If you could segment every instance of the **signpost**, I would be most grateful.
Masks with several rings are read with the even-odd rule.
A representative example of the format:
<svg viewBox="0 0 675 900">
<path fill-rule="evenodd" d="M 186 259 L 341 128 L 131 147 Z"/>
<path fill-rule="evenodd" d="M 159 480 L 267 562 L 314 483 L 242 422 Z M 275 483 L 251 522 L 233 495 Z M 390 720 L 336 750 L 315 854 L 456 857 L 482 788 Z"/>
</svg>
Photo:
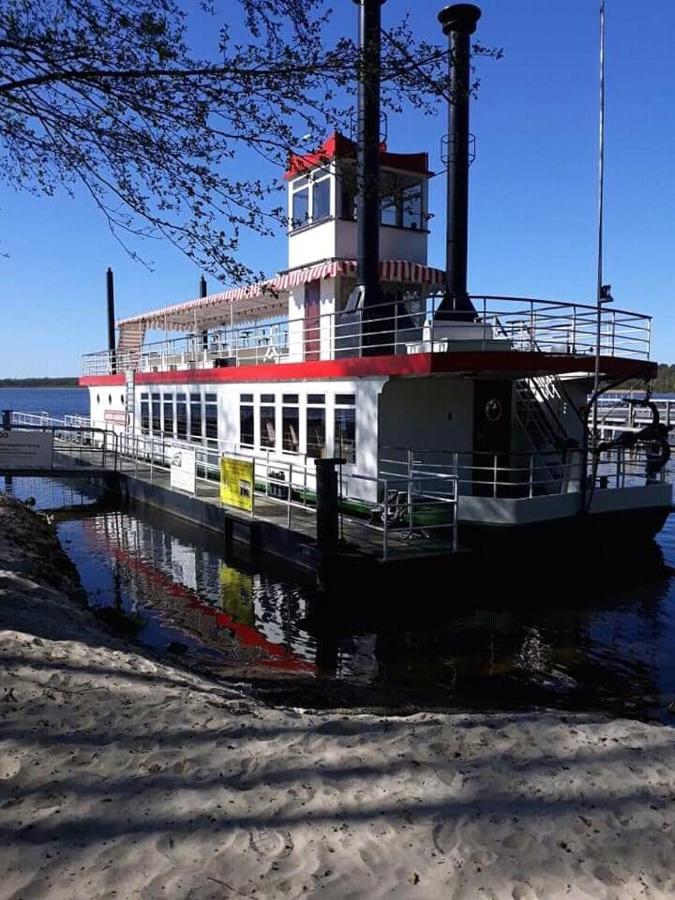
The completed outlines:
<svg viewBox="0 0 675 900">
<path fill-rule="evenodd" d="M 239 458 L 221 457 L 220 464 L 220 499 L 223 504 L 247 511 L 253 515 L 254 499 L 254 461 Z"/>
<path fill-rule="evenodd" d="M 53 464 L 53 449 L 54 437 L 52 431 L 0 430 L 0 468 L 22 468 L 51 469 Z"/>
<path fill-rule="evenodd" d="M 172 449 L 170 456 L 170 487 L 195 495 L 196 491 L 196 454 L 194 450 L 186 449 Z"/>
</svg>

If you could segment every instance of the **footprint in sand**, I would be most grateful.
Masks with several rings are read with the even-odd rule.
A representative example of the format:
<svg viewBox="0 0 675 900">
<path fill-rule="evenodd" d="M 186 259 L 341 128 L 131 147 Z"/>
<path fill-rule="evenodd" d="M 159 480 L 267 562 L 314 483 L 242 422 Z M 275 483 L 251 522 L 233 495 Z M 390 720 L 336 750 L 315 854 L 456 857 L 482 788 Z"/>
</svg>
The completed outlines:
<svg viewBox="0 0 675 900">
<path fill-rule="evenodd" d="M 293 851 L 294 845 L 291 835 L 288 831 L 280 831 L 263 829 L 250 832 L 250 843 L 251 847 L 260 857 L 265 858 L 280 859 L 288 857 Z"/>
<path fill-rule="evenodd" d="M 6 753 L 0 753 L 0 781 L 8 780 L 16 776 L 21 769 L 21 762 L 17 756 Z"/>
</svg>

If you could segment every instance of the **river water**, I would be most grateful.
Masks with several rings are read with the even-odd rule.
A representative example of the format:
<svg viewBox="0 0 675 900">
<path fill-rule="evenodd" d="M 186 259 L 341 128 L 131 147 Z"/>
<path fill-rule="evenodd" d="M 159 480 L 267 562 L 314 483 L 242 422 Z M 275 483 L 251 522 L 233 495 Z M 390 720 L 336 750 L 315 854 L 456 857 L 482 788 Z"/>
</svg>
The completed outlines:
<svg viewBox="0 0 675 900">
<path fill-rule="evenodd" d="M 397 706 L 520 707 L 534 702 L 574 709 L 604 708 L 616 713 L 675 721 L 668 708 L 675 698 L 675 517 L 671 517 L 652 549 L 650 564 L 620 556 L 603 561 L 601 570 L 589 575 L 588 559 L 569 560 L 552 549 L 546 569 L 527 581 L 516 568 L 509 580 L 497 579 L 479 584 L 423 584 L 381 597 L 368 585 L 354 584 L 349 596 L 317 592 L 313 584 L 279 564 L 227 557 L 219 537 L 144 508 L 86 510 L 97 499 L 76 485 L 48 479 L 16 479 L 10 488 L 17 497 L 33 496 L 42 508 L 81 504 L 83 509 L 57 527 L 61 541 L 78 568 L 91 604 L 108 623 L 141 643 L 222 677 L 252 680 L 264 693 L 296 697 L 296 705 L 367 703 Z"/>
</svg>

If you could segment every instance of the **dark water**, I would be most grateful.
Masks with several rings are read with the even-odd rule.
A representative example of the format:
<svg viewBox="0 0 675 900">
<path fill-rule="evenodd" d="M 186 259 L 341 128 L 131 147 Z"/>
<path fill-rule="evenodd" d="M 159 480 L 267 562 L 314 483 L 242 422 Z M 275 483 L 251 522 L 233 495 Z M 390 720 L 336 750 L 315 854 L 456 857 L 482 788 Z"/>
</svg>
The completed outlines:
<svg viewBox="0 0 675 900">
<path fill-rule="evenodd" d="M 57 526 L 63 545 L 77 566 L 92 603 L 112 625 L 153 649 L 176 654 L 218 676 L 253 679 L 268 692 L 299 692 L 298 704 L 362 704 L 520 707 L 534 702 L 567 708 L 605 708 L 617 713 L 675 721 L 666 708 L 675 698 L 675 583 L 668 567 L 675 566 L 675 516 L 671 518 L 652 549 L 650 564 L 659 570 L 647 576 L 644 561 L 618 556 L 604 561 L 593 578 L 588 573 L 588 559 L 557 558 L 554 547 L 541 574 L 527 583 L 518 567 L 508 581 L 501 578 L 479 584 L 425 583 L 384 596 L 373 585 L 356 583 L 348 596 L 319 594 L 293 570 L 226 558 L 219 537 L 147 509 L 101 511 L 95 508 Z M 93 503 L 97 495 L 88 488 L 47 479 L 15 479 L 11 489 L 17 497 L 35 496 L 38 508 Z"/>
<path fill-rule="evenodd" d="M 89 393 L 86 388 L 75 387 L 71 388 L 0 388 L 0 410 L 9 409 L 27 412 L 46 412 L 53 417 L 61 417 L 67 414 L 89 415 Z"/>
<path fill-rule="evenodd" d="M 79 570 L 94 607 L 105 610 L 106 619 L 143 644 L 174 654 L 219 676 L 254 679 L 265 690 L 299 692 L 298 704 L 368 702 L 387 705 L 483 706 L 518 707 L 535 702 L 569 708 L 605 708 L 621 714 L 671 720 L 667 707 L 675 697 L 675 584 L 667 566 L 675 566 L 675 521 L 672 517 L 653 549 L 652 562 L 665 564 L 654 577 L 621 556 L 591 579 L 586 573 L 585 561 L 549 560 L 550 578 L 525 585 L 517 573 L 513 584 L 482 586 L 427 584 L 382 598 L 372 586 L 355 584 L 349 596 L 319 594 L 292 570 L 226 558 L 219 538 L 145 508 L 92 513 L 59 524 L 60 539 Z M 13 490 L 20 496 L 25 488 L 17 478 Z"/>
</svg>

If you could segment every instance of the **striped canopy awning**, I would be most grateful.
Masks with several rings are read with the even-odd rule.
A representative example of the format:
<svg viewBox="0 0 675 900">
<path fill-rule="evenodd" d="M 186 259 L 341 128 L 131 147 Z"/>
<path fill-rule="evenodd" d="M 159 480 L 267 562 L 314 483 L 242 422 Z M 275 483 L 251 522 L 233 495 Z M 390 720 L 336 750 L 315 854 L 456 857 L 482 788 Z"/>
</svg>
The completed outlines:
<svg viewBox="0 0 675 900">
<path fill-rule="evenodd" d="M 229 325 L 237 325 L 287 314 L 288 293 L 298 286 L 318 279 L 355 276 L 357 264 L 354 260 L 335 259 L 281 273 L 270 279 L 154 310 L 119 320 L 120 344 L 127 341 L 132 331 L 135 337 L 149 328 L 171 331 L 197 331 Z M 380 261 L 380 277 L 383 282 L 411 285 L 426 285 L 440 288 L 445 282 L 445 272 L 428 266 L 397 260 Z"/>
</svg>

